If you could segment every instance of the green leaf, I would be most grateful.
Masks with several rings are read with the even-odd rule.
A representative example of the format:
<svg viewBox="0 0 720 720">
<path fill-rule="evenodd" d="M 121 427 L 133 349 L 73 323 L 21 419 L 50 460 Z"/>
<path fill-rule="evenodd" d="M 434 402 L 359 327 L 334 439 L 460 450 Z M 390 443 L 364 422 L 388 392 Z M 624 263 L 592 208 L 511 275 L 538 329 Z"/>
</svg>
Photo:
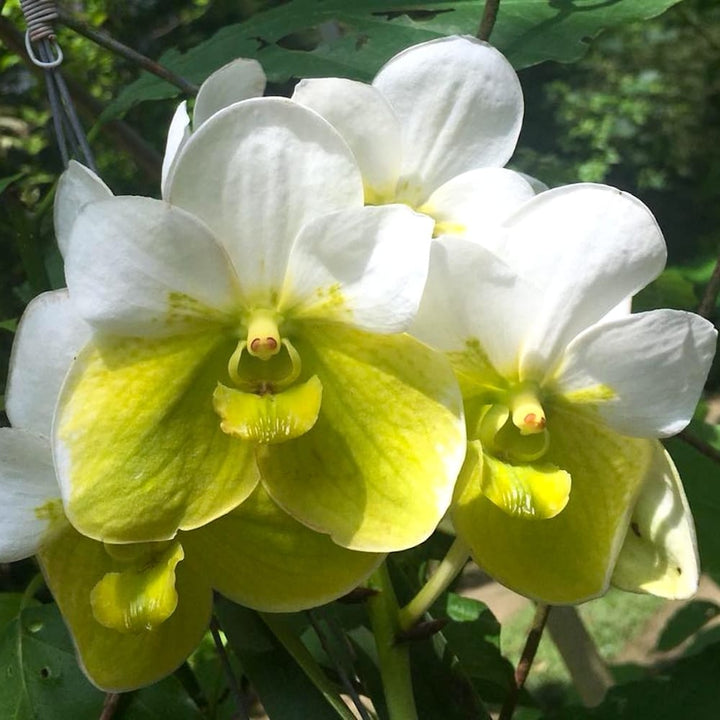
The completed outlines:
<svg viewBox="0 0 720 720">
<path fill-rule="evenodd" d="M 129 702 L 122 702 L 122 712 L 117 714 L 117 720 L 169 720 L 200 720 L 203 716 L 184 690 L 177 677 L 171 676 L 160 682 L 133 693 L 128 698 Z"/>
<path fill-rule="evenodd" d="M 689 603 L 680 608 L 669 620 L 665 626 L 657 642 L 657 650 L 666 651 L 675 647 L 686 640 L 694 634 L 708 622 L 720 613 L 720 606 L 713 602 L 698 600 Z"/>
<path fill-rule="evenodd" d="M 22 593 L 2 593 L 0 596 L 0 634 L 4 631 L 5 627 L 13 620 L 18 617 L 23 599 Z"/>
<path fill-rule="evenodd" d="M 102 709 L 104 694 L 91 686 L 77 665 L 74 649 L 56 605 L 43 605 L 36 607 L 28 607 L 6 627 L 0 639 L 0 717 L 18 720 L 97 720 Z"/>
<path fill-rule="evenodd" d="M 8 331 L 12 333 L 16 332 L 18 321 L 14 318 L 0 321 L 0 329 Z"/>
<path fill-rule="evenodd" d="M 454 34 L 476 34 L 484 4 L 483 0 L 418 0 L 411 2 L 384 0 L 359 0 L 351 4 L 343 0 L 293 0 L 254 15 L 243 22 L 225 27 L 209 39 L 183 54 L 172 48 L 160 57 L 160 62 L 192 82 L 200 83 L 213 71 L 237 57 L 253 57 L 261 61 L 270 81 L 282 83 L 293 77 L 343 76 L 368 82 L 390 57 L 410 45 Z M 567 62 L 579 59 L 588 48 L 586 39 L 609 27 L 649 18 L 661 13 L 679 0 L 636 0 L 553 2 L 545 0 L 504 0 L 492 37 L 493 44 L 503 51 L 517 69 L 551 59 Z M 106 108 L 101 119 L 108 120 L 122 115 L 135 104 L 142 101 L 175 97 L 181 93 L 178 89 L 153 75 L 144 73 Z"/>
<path fill-rule="evenodd" d="M 316 720 L 336 720 L 339 716 L 289 653 L 270 631 L 257 613 L 220 598 L 216 603 L 216 612 L 230 645 L 259 696 L 268 715 L 274 720 L 302 720 L 307 717 Z"/>
</svg>

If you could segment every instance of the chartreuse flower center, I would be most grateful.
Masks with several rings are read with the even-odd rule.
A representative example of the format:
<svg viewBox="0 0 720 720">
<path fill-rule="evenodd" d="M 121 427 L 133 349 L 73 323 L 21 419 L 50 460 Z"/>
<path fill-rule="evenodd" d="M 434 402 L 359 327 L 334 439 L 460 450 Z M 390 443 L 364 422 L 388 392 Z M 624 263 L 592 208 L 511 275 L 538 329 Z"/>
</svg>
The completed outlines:
<svg viewBox="0 0 720 720">
<path fill-rule="evenodd" d="M 469 455 L 463 473 L 471 476 L 470 481 L 480 483 L 482 493 L 496 505 L 511 515 L 537 519 L 553 517 L 563 509 L 568 500 L 571 480 L 569 473 L 546 460 L 550 445 L 550 434 L 540 386 L 533 381 L 513 382 L 465 401 L 469 440 L 474 449 Z"/>
<path fill-rule="evenodd" d="M 108 628 L 124 633 L 139 633 L 155 629 L 169 618 L 177 607 L 178 598 L 175 586 L 175 573 L 177 565 L 185 558 L 183 548 L 177 540 L 165 542 L 118 545 L 104 544 L 105 551 L 115 566 L 115 571 L 107 573 L 92 589 L 90 600 L 93 614 L 98 623 Z"/>
<path fill-rule="evenodd" d="M 301 358 L 290 340 L 281 333 L 282 318 L 272 310 L 256 309 L 249 316 L 245 327 L 247 332 L 239 341 L 228 362 L 228 375 L 234 388 L 219 382 L 213 394 L 213 407 L 220 417 L 223 432 L 241 439 L 266 444 L 280 443 L 300 436 L 309 431 L 317 420 L 322 398 L 322 385 L 316 374 L 303 382 L 298 382 L 302 371 Z"/>
</svg>

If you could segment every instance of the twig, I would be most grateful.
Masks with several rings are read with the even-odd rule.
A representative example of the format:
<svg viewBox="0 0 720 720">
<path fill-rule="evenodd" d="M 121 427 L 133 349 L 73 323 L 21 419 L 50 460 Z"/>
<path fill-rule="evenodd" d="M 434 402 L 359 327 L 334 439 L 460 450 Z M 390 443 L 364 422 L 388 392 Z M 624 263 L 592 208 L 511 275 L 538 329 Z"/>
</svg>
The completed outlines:
<svg viewBox="0 0 720 720">
<path fill-rule="evenodd" d="M 515 671 L 514 683 L 504 703 L 498 720 L 511 720 L 519 698 L 520 692 L 523 688 L 531 668 L 550 612 L 550 606 L 538 602 L 532 625 L 528 634 L 522 654 Z"/>
<path fill-rule="evenodd" d="M 477 34 L 477 38 L 484 41 L 488 41 L 493 30 L 496 21 L 500 3 L 500 0 L 486 0 L 485 3 L 482 17 Z"/>
<path fill-rule="evenodd" d="M 683 430 L 676 436 L 680 439 L 697 450 L 699 452 L 715 462 L 720 463 L 720 452 L 713 446 L 687 430 Z"/>
<path fill-rule="evenodd" d="M 118 707 L 119 702 L 121 695 L 120 693 L 107 693 L 105 696 L 103 707 L 99 720 L 112 720 Z"/>
<path fill-rule="evenodd" d="M 213 615 L 210 624 L 210 629 L 216 648 L 221 665 L 236 703 L 239 718 L 242 720 L 249 720 L 249 716 L 245 702 L 244 695 L 232 668 L 220 634 L 220 626 L 217 618 Z"/>
<path fill-rule="evenodd" d="M 74 17 L 69 13 L 59 7 L 58 14 L 60 22 L 72 30 L 114 53 L 123 57 L 162 79 L 174 85 L 187 94 L 194 96 L 198 94 L 198 87 L 173 71 L 118 41 L 105 33 L 96 30 L 88 24 Z"/>
<path fill-rule="evenodd" d="M 716 306 L 717 299 L 720 292 L 720 256 L 718 256 L 713 272 L 705 290 L 702 300 L 698 306 L 697 313 L 708 320 L 711 316 Z"/>
</svg>

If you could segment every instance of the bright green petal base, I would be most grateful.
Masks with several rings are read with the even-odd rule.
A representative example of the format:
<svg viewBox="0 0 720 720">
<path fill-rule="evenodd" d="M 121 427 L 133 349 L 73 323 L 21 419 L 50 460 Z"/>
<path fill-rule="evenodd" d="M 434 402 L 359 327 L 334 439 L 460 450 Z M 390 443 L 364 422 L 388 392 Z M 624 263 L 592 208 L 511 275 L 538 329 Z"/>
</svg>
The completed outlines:
<svg viewBox="0 0 720 720">
<path fill-rule="evenodd" d="M 215 588 L 233 601 L 262 611 L 291 612 L 323 604 L 349 592 L 364 580 L 381 562 L 385 555 L 351 551 L 334 544 L 328 536 L 309 529 L 297 522 L 275 504 L 260 485 L 243 504 L 224 517 L 202 528 L 180 536 L 188 554 L 203 558 L 203 564 Z"/>
<path fill-rule="evenodd" d="M 532 520 L 511 516 L 485 497 L 479 484 L 467 472 L 457 488 L 452 517 L 458 535 L 471 546 L 473 557 L 482 568 L 502 583 L 522 594 L 550 604 L 568 604 L 580 602 L 602 594 L 607 588 L 614 563 L 627 529 L 631 511 L 651 459 L 651 443 L 620 436 L 599 423 L 593 415 L 570 411 L 559 406 L 547 408 L 550 447 L 543 460 L 569 472 L 572 479 L 570 498 L 564 510 L 549 520 Z"/>
<path fill-rule="evenodd" d="M 310 431 L 295 440 L 259 448 L 258 459 L 265 486 L 273 499 L 304 525 L 330 534 L 336 543 L 351 549 L 382 553 L 412 547 L 427 538 L 446 511 L 465 450 L 465 434 L 460 394 L 447 359 L 406 335 L 377 336 L 337 324 L 307 324 L 300 328 L 294 341 L 307 373 L 318 375 L 324 390 L 318 421 Z"/>
<path fill-rule="evenodd" d="M 75 364 L 61 394 L 54 440 L 55 459 L 63 489 L 68 517 L 83 534 L 112 543 L 139 542 L 171 539 L 179 529 L 192 529 L 218 517 L 242 502 L 257 484 L 258 476 L 251 445 L 223 433 L 218 415 L 213 408 L 213 396 L 218 380 L 227 378 L 227 362 L 236 344 L 216 332 L 167 338 L 111 338 L 86 348 Z"/>
<path fill-rule="evenodd" d="M 124 570 L 124 565 L 111 557 L 102 543 L 88 539 L 69 526 L 39 554 L 39 560 L 47 581 L 73 637 L 82 667 L 92 682 L 102 689 L 115 692 L 130 690 L 153 683 L 174 671 L 198 645 L 206 630 L 211 616 L 212 592 L 200 565 L 191 566 L 188 558 L 177 565 L 175 583 L 178 598 L 177 606 L 168 619 L 154 629 L 130 633 L 109 629 L 96 621 L 91 603 L 91 592 L 108 574 Z"/>
</svg>

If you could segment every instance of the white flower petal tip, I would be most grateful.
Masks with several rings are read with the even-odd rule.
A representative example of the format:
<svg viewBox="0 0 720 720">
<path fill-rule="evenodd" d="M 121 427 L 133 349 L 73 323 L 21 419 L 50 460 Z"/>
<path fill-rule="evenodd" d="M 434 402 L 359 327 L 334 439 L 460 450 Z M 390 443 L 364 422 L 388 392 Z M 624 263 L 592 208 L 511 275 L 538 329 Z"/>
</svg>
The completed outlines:
<svg viewBox="0 0 720 720">
<path fill-rule="evenodd" d="M 190 119 L 187 109 L 187 101 L 182 101 L 177 107 L 170 124 L 167 137 L 164 157 L 162 165 L 161 182 L 162 197 L 166 197 L 167 191 L 167 181 L 174 161 L 180 149 L 184 143 L 190 137 Z"/>
<path fill-rule="evenodd" d="M 56 403 L 62 383 L 74 358 L 90 338 L 91 329 L 78 315 L 65 290 L 43 293 L 34 299 L 27 307 L 18 326 L 11 355 L 5 402 L 7 415 L 14 427 L 34 432 L 49 438 Z"/>
<path fill-rule="evenodd" d="M 266 76 L 259 62 L 253 59 L 238 58 L 212 73 L 202 84 L 197 95 L 193 112 L 193 130 L 196 131 L 207 119 L 220 110 L 234 103 L 248 99 L 262 96 L 266 86 Z"/>
<path fill-rule="evenodd" d="M 57 188 L 54 207 L 54 223 L 57 243 L 63 257 L 67 252 L 71 230 L 76 218 L 86 204 L 99 200 L 103 200 L 112 197 L 112 193 L 102 180 L 91 170 L 78 162 L 71 160 L 66 171 L 61 175 Z"/>
<path fill-rule="evenodd" d="M 620 588 L 635 592 L 643 592 L 671 599 L 683 599 L 691 597 L 697 590 L 699 575 L 699 565 L 693 520 L 678 473 L 670 457 L 658 442 L 651 467 L 633 511 L 629 529 L 617 561 L 611 583 Z"/>
<path fill-rule="evenodd" d="M 579 401 L 596 402 L 597 411 L 609 425 L 622 434 L 640 437 L 668 437 L 681 431 L 691 419 L 706 380 L 716 350 L 717 332 L 710 322 L 692 313 L 665 309 L 625 316 L 617 320 L 599 323 L 577 337 L 567 348 L 563 367 L 557 380 L 558 392 Z M 606 388 L 606 393 L 594 393 L 597 388 Z"/>
<path fill-rule="evenodd" d="M 25 431 L 12 428 L 1 428 L 0 433 L 0 562 L 11 562 L 31 556 L 39 550 L 56 523 L 61 523 L 64 516 L 51 456 L 49 440 Z"/>
<path fill-rule="evenodd" d="M 426 192 L 423 199 L 444 182 L 465 171 L 479 167 L 501 167 L 508 161 L 514 151 L 521 127 L 523 112 L 522 91 L 516 73 L 505 57 L 490 45 L 470 37 L 455 36 L 431 41 L 408 48 L 391 59 L 379 72 L 373 82 L 389 102 L 398 117 L 403 130 L 404 153 L 402 175 L 410 185 L 418 185 Z"/>
<path fill-rule="evenodd" d="M 405 330 L 416 313 L 426 280 L 433 224 L 430 218 L 400 205 L 385 205 L 338 212 L 320 218 L 304 227 L 292 249 L 288 264 L 288 277 L 279 306 L 281 312 L 290 311 L 294 317 L 348 322 L 358 328 L 379 333 L 393 333 Z"/>
</svg>

